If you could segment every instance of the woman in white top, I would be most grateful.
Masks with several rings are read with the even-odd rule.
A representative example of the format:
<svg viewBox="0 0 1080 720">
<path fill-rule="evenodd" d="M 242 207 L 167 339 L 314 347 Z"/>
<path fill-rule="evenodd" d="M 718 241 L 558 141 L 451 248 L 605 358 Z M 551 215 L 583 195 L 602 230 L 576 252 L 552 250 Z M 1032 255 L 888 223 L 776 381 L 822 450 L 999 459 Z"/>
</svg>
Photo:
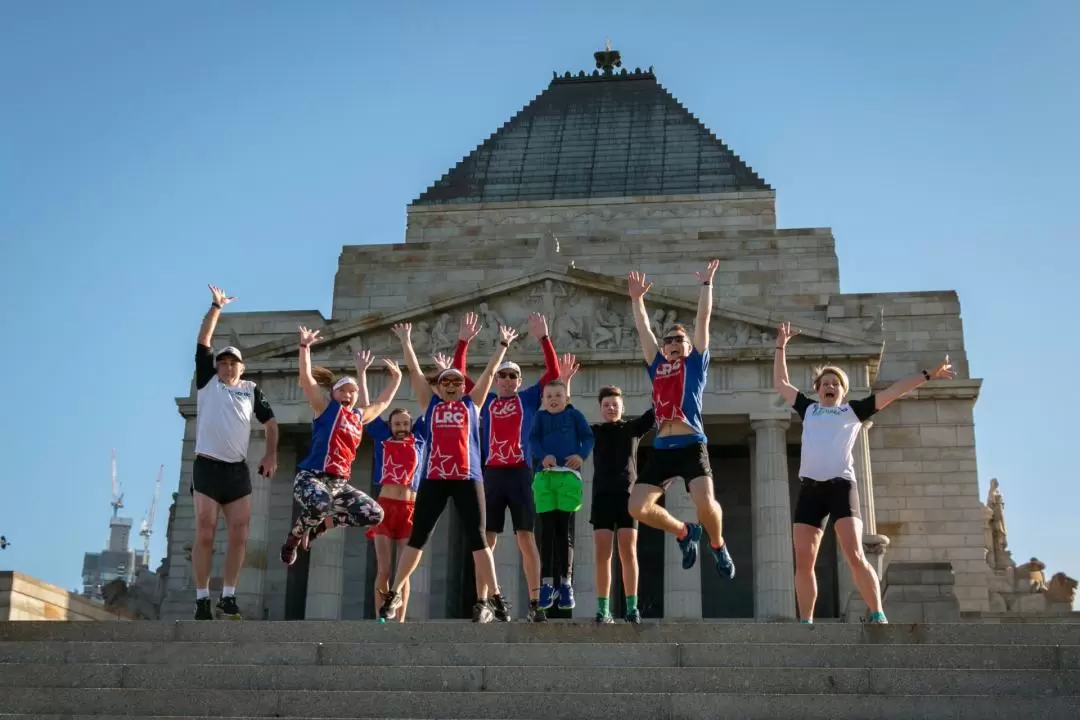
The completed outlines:
<svg viewBox="0 0 1080 720">
<path fill-rule="evenodd" d="M 824 529 L 830 516 L 834 518 L 837 541 L 851 570 L 856 586 L 869 609 L 871 623 L 885 623 L 878 578 L 863 554 L 862 545 L 863 524 L 860 515 L 852 450 L 863 422 L 893 402 L 931 379 L 953 377 L 948 355 L 936 370 L 900 380 L 881 392 L 859 400 L 845 401 L 850 382 L 842 369 L 832 366 L 815 369 L 812 386 L 819 399 L 811 400 L 789 382 L 785 351 L 787 342 L 799 333 L 784 322 L 778 329 L 774 365 L 774 386 L 786 402 L 792 405 L 803 421 L 800 471 L 801 488 L 793 516 L 797 598 L 801 622 L 812 623 L 817 594 L 817 585 L 814 569 Z"/>
</svg>

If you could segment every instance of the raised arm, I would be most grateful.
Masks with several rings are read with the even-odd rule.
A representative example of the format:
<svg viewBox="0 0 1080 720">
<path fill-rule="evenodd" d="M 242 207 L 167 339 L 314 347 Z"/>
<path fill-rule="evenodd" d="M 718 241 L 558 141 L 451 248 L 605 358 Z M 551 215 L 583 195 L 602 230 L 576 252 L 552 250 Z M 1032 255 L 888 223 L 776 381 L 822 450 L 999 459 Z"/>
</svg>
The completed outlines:
<svg viewBox="0 0 1080 720">
<path fill-rule="evenodd" d="M 299 344 L 299 383 L 305 396 L 315 415 L 317 417 L 324 411 L 329 403 L 323 390 L 318 384 L 313 376 L 310 352 L 310 346 L 320 339 L 318 330 L 310 330 L 302 326 L 298 328 L 300 333 Z"/>
<path fill-rule="evenodd" d="M 409 371 L 409 381 L 421 409 L 426 409 L 433 396 L 433 392 L 421 369 L 411 342 L 411 323 L 398 323 L 392 327 L 392 331 L 400 339 L 406 365 Z"/>
<path fill-rule="evenodd" d="M 397 363 L 389 358 L 382 361 L 386 367 L 388 378 L 387 385 L 373 403 L 364 407 L 361 412 L 361 422 L 365 424 L 377 419 L 391 404 L 400 386 L 402 375 Z"/>
<path fill-rule="evenodd" d="M 710 261 L 705 271 L 694 272 L 701 284 L 699 295 L 694 331 L 693 345 L 698 352 L 703 353 L 709 346 L 709 335 L 713 301 L 712 288 L 712 280 L 720 262 L 714 259 Z"/>
<path fill-rule="evenodd" d="M 774 388 L 788 405 L 793 405 L 799 392 L 797 388 L 791 384 L 789 380 L 786 359 L 786 345 L 790 339 L 797 335 L 801 331 L 792 329 L 789 322 L 783 322 L 778 326 L 774 359 Z"/>
<path fill-rule="evenodd" d="M 370 398 L 366 372 L 371 365 L 374 358 L 370 350 L 363 350 L 356 353 L 354 362 L 358 387 L 358 393 L 357 406 L 362 407 L 366 407 L 370 402 Z"/>
<path fill-rule="evenodd" d="M 594 448 L 595 440 L 592 430 L 588 422 L 583 413 L 575 409 L 574 414 L 577 436 L 579 444 L 579 454 L 583 461 L 588 458 Z"/>
<path fill-rule="evenodd" d="M 571 396 L 570 389 L 571 380 L 580 368 L 580 364 L 577 363 L 576 356 L 570 353 L 566 353 L 558 360 L 559 376 L 565 384 L 568 402 Z"/>
<path fill-rule="evenodd" d="M 464 391 L 469 394 L 476 384 L 467 376 L 467 352 L 470 341 L 480 332 L 479 320 L 476 313 L 468 312 L 460 320 L 458 341 L 456 345 L 452 363 L 447 367 L 452 367 L 460 371 L 464 378 Z"/>
<path fill-rule="evenodd" d="M 485 402 L 493 380 L 495 370 L 502 361 L 510 344 L 518 335 L 512 327 L 500 326 L 500 343 L 496 346 L 489 363 L 469 394 L 475 404 L 479 407 Z"/>
<path fill-rule="evenodd" d="M 236 298 L 232 296 L 227 296 L 218 286 L 208 285 L 212 295 L 212 305 L 204 316 L 199 332 L 197 343 L 202 346 L 211 347 L 212 338 L 221 312 L 224 306 L 230 302 L 234 301 Z"/>
<path fill-rule="evenodd" d="M 655 424 L 655 409 L 651 406 L 646 412 L 639 416 L 628 422 L 628 428 L 631 435 L 639 438 L 647 433 Z"/>
<path fill-rule="evenodd" d="M 938 368 L 931 372 L 924 370 L 918 375 L 898 380 L 880 393 L 875 394 L 875 406 L 878 411 L 882 410 L 893 402 L 932 379 L 952 379 L 953 373 L 950 358 L 946 355 L 943 362 Z"/>
<path fill-rule="evenodd" d="M 532 313 L 528 319 L 528 333 L 537 339 L 541 347 L 544 359 L 544 372 L 538 383 L 541 388 L 551 382 L 560 378 L 560 371 L 559 360 L 549 334 L 548 324 L 545 316 L 539 313 Z"/>
<path fill-rule="evenodd" d="M 657 340 L 651 329 L 644 304 L 644 295 L 651 287 L 651 283 L 646 283 L 645 274 L 638 272 L 630 272 L 628 278 L 628 286 L 631 299 L 631 308 L 646 363 L 652 363 L 658 351 Z"/>
</svg>

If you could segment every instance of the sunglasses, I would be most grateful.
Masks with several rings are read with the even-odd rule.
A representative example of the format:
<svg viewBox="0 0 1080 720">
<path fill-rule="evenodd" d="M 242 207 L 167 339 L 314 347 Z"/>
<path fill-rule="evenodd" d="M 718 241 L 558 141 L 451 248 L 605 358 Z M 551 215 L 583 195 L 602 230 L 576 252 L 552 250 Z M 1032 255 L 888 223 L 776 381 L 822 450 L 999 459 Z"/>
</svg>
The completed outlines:
<svg viewBox="0 0 1080 720">
<path fill-rule="evenodd" d="M 440 386 L 448 387 L 452 387 L 461 386 L 465 383 L 460 379 L 445 379 L 440 381 Z"/>
<path fill-rule="evenodd" d="M 504 379 L 517 379 L 519 376 L 515 373 L 511 373 L 501 372 L 497 374 L 497 378 Z"/>
<path fill-rule="evenodd" d="M 664 345 L 686 342 L 686 336 L 682 335 L 676 335 L 674 336 L 668 336 L 664 337 L 662 341 Z"/>
</svg>

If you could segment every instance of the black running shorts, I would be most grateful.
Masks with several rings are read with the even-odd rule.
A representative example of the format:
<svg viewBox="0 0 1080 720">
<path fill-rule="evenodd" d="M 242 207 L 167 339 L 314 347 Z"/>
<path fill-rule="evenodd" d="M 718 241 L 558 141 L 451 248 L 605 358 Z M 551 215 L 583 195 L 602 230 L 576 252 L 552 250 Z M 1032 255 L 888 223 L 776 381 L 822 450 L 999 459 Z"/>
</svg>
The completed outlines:
<svg viewBox="0 0 1080 720">
<path fill-rule="evenodd" d="M 823 481 L 819 481 L 807 478 L 801 478 L 801 486 L 793 516 L 793 523 L 809 525 L 824 529 L 830 516 L 834 521 L 849 517 L 860 518 L 859 499 L 855 481 L 843 478 L 835 478 Z"/>
<path fill-rule="evenodd" d="M 194 460 L 191 493 L 198 492 L 209 497 L 220 505 L 227 505 L 251 494 L 252 488 L 250 473 L 246 461 L 226 462 L 198 454 Z"/>
</svg>

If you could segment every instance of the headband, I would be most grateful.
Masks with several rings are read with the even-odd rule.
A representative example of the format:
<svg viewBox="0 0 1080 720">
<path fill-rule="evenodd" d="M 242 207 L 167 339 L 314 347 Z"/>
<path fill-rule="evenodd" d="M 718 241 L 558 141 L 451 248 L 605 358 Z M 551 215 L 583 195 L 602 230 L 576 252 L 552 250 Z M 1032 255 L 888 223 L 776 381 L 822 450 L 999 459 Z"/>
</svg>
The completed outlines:
<svg viewBox="0 0 1080 720">
<path fill-rule="evenodd" d="M 357 382 L 354 378 L 347 376 L 340 378 L 334 385 L 332 389 L 336 390 L 346 385 L 351 384 L 357 387 L 359 387 Z"/>
</svg>

